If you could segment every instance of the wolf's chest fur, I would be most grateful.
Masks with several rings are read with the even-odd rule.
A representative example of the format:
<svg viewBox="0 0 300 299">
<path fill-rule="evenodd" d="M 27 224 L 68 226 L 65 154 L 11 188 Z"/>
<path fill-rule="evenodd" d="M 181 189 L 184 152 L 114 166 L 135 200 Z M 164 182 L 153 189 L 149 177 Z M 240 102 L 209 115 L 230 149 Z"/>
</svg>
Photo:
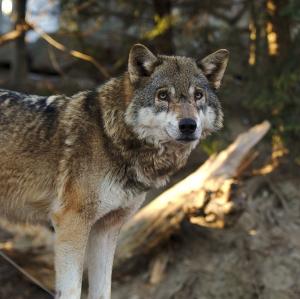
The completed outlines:
<svg viewBox="0 0 300 299">
<path fill-rule="evenodd" d="M 155 151 L 143 153 L 144 149 L 140 149 L 140 153 L 137 152 L 135 157 L 133 156 L 131 160 L 126 163 L 120 159 L 112 163 L 112 167 L 105 177 L 101 181 L 99 191 L 99 214 L 98 218 L 110 211 L 116 211 L 120 209 L 126 209 L 130 210 L 138 208 L 144 199 L 145 193 L 147 191 L 152 187 L 160 187 L 165 185 L 168 181 L 171 174 L 173 173 L 185 164 L 188 154 L 184 152 L 179 152 L 171 148 L 162 148 Z"/>
</svg>

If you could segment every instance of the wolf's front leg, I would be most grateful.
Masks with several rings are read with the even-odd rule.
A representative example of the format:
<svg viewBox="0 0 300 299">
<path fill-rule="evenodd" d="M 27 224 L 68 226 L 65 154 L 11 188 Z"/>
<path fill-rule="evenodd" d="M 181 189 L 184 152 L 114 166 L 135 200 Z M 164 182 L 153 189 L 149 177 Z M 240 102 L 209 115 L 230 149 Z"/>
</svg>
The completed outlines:
<svg viewBox="0 0 300 299">
<path fill-rule="evenodd" d="M 80 299 L 83 267 L 84 256 L 90 229 L 89 222 L 76 212 L 68 211 L 64 212 L 56 213 L 52 218 L 56 233 L 55 248 L 55 258 L 56 280 L 56 299 Z"/>
<path fill-rule="evenodd" d="M 110 299 L 111 293 L 111 281 L 113 261 L 117 240 L 119 233 L 121 225 L 104 226 L 100 223 L 96 223 L 92 228 L 89 238 L 87 253 L 88 263 L 88 268 L 89 290 L 88 299 Z"/>
<path fill-rule="evenodd" d="M 145 192 L 136 197 L 133 205 L 129 208 L 112 211 L 95 223 L 92 227 L 89 237 L 87 252 L 88 275 L 89 281 L 89 288 L 88 299 L 111 299 L 111 281 L 113 262 L 117 241 L 121 227 L 138 209 L 144 200 L 145 198 Z"/>
</svg>

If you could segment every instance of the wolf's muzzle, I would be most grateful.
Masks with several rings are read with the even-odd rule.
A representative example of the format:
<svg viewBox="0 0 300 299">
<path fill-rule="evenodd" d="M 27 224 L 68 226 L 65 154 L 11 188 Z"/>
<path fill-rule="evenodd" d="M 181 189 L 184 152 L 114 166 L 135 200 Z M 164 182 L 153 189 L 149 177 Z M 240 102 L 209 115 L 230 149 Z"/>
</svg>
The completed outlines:
<svg viewBox="0 0 300 299">
<path fill-rule="evenodd" d="M 197 128 L 197 124 L 195 120 L 191 118 L 184 118 L 179 121 L 179 130 L 181 134 L 180 138 L 176 139 L 179 141 L 188 142 L 193 141 L 197 139 L 194 133 L 196 133 L 195 132 Z"/>
<path fill-rule="evenodd" d="M 190 118 L 183 118 L 185 119 L 181 119 L 179 123 L 179 129 L 182 134 L 187 135 L 193 134 L 196 131 L 197 125 L 196 121 Z"/>
</svg>

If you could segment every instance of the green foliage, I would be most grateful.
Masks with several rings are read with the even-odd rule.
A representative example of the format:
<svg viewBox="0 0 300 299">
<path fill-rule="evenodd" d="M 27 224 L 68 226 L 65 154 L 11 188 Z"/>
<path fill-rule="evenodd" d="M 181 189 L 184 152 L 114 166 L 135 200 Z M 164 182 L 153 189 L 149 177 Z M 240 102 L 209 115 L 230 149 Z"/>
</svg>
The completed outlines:
<svg viewBox="0 0 300 299">
<path fill-rule="evenodd" d="M 294 21 L 300 21 L 300 1 L 298 0 L 289 0 L 287 5 L 286 6 L 283 10 L 281 14 L 287 16 L 291 17 Z"/>
<path fill-rule="evenodd" d="M 209 156 L 211 156 L 211 155 L 219 152 L 224 148 L 226 144 L 224 139 L 220 138 L 220 136 L 217 136 L 217 138 L 214 134 L 213 136 L 209 136 L 209 137 L 201 141 L 201 147 L 204 152 Z"/>
<path fill-rule="evenodd" d="M 155 15 L 154 18 L 156 25 L 150 30 L 144 34 L 144 38 L 149 40 L 153 40 L 156 37 L 163 34 L 164 33 L 171 27 L 172 27 L 175 22 L 175 18 L 169 15 L 162 17 Z"/>
<path fill-rule="evenodd" d="M 268 78 L 259 83 L 255 81 L 251 82 L 249 90 L 249 96 L 246 105 L 253 110 L 262 118 L 266 118 L 271 121 L 275 133 L 280 135 L 289 147 L 295 144 L 294 141 L 300 139 L 300 124 L 299 120 L 300 110 L 299 96 L 300 92 L 300 70 L 286 70 L 274 77 L 269 73 L 270 78 Z"/>
</svg>

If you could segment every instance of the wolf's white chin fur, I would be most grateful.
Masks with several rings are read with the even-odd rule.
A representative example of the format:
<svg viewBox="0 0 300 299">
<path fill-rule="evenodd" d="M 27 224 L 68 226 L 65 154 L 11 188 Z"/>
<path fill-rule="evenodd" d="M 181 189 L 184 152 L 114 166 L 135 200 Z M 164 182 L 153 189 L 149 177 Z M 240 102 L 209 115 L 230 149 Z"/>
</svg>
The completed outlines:
<svg viewBox="0 0 300 299">
<path fill-rule="evenodd" d="M 178 122 L 175 114 L 171 113 L 164 112 L 154 113 L 150 107 L 146 107 L 139 110 L 137 118 L 133 123 L 129 118 L 128 114 L 126 114 L 126 122 L 131 125 L 134 131 L 137 135 L 139 139 L 143 139 L 150 143 L 160 146 L 161 144 L 169 141 L 173 139 L 176 139 L 177 133 Z"/>
</svg>

